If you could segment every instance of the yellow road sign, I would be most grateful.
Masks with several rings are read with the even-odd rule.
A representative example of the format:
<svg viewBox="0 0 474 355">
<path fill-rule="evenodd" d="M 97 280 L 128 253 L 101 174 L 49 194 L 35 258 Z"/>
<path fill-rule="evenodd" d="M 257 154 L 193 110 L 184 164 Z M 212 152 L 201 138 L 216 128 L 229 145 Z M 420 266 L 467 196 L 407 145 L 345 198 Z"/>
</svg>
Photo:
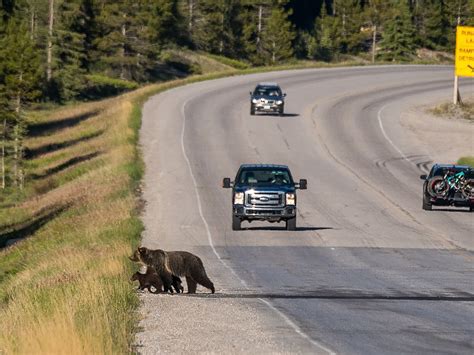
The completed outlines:
<svg viewBox="0 0 474 355">
<path fill-rule="evenodd" d="M 455 71 L 457 76 L 469 76 L 474 77 L 474 27 L 466 26 L 457 26 L 456 39 L 456 46 Z"/>
</svg>

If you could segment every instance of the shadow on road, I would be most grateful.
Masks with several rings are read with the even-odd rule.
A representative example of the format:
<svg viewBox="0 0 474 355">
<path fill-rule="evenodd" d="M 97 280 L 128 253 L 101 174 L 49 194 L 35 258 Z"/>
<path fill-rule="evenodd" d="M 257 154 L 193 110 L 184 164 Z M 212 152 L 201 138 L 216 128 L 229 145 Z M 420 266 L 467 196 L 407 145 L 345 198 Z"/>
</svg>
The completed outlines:
<svg viewBox="0 0 474 355">
<path fill-rule="evenodd" d="M 186 293 L 178 295 L 190 297 L 205 298 L 232 298 L 253 299 L 257 298 L 274 299 L 317 299 L 340 300 L 369 300 L 382 301 L 386 300 L 407 301 L 440 301 L 463 302 L 470 302 L 474 301 L 474 294 L 461 292 L 452 294 L 441 293 L 439 294 L 433 293 L 428 294 L 420 293 L 405 293 L 395 294 L 369 293 L 357 291 L 348 292 L 326 291 L 311 291 L 309 292 L 302 292 L 297 294 L 289 293 L 215 293 L 217 294 L 204 293 L 188 294 Z"/>
<path fill-rule="evenodd" d="M 281 118 L 288 117 L 297 117 L 300 115 L 297 113 L 284 113 L 280 115 L 281 114 L 275 113 L 258 113 L 254 116 L 256 117 L 259 116 L 276 117 L 283 117 Z"/>
<path fill-rule="evenodd" d="M 242 227 L 242 230 L 254 230 L 252 231 L 259 230 L 275 230 L 286 231 L 286 228 L 283 226 L 274 227 L 270 226 L 269 227 L 265 226 L 261 226 L 257 227 Z M 299 231 L 311 231 L 328 230 L 335 229 L 332 227 L 297 227 L 296 229 L 297 233 Z"/>
<path fill-rule="evenodd" d="M 435 205 L 433 209 L 431 212 L 441 211 L 442 212 L 459 213 L 470 213 L 471 211 L 467 208 L 462 209 L 458 208 L 436 208 Z"/>
</svg>

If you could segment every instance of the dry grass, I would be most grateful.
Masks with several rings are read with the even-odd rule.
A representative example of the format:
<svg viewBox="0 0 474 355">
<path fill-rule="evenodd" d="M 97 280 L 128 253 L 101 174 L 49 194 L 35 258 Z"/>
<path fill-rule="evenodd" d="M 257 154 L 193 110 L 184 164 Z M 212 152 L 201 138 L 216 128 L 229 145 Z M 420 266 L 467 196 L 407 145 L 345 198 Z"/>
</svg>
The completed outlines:
<svg viewBox="0 0 474 355">
<path fill-rule="evenodd" d="M 469 97 L 464 99 L 462 104 L 458 105 L 457 106 L 451 103 L 443 103 L 429 110 L 432 113 L 439 116 L 451 119 L 464 119 L 474 121 L 474 97 Z"/>
</svg>

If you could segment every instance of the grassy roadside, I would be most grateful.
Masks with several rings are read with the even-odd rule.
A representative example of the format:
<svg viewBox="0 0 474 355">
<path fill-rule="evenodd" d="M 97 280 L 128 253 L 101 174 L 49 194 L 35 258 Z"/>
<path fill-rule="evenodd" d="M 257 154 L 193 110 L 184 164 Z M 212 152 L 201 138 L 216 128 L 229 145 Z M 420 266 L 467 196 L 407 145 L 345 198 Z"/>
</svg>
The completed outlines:
<svg viewBox="0 0 474 355">
<path fill-rule="evenodd" d="M 457 163 L 461 165 L 466 165 L 470 166 L 474 168 L 474 157 L 472 156 L 469 156 L 465 157 L 461 157 L 458 161 Z"/>
<path fill-rule="evenodd" d="M 34 122 L 30 128 L 32 136 L 27 142 L 27 166 L 30 178 L 24 201 L 16 205 L 4 198 L 0 199 L 0 244 L 12 236 L 28 236 L 23 240 L 0 251 L 0 353 L 60 353 L 66 351 L 71 354 L 110 353 L 130 353 L 137 322 L 138 299 L 129 281 L 132 267 L 127 257 L 138 243 L 143 226 L 139 218 L 139 203 L 136 193 L 139 189 L 143 166 L 137 142 L 141 119 L 141 107 L 149 96 L 180 85 L 235 74 L 233 72 L 204 75 L 157 85 L 152 85 L 112 99 L 63 108 L 35 114 Z"/>
<path fill-rule="evenodd" d="M 141 119 L 141 107 L 148 97 L 171 88 L 195 82 L 228 76 L 291 69 L 336 67 L 362 64 L 357 62 L 333 64 L 307 62 L 277 67 L 239 70 L 233 69 L 145 87 L 109 100 L 72 106 L 50 111 L 35 113 L 35 121 L 31 128 L 35 133 L 28 141 L 28 168 L 31 180 L 25 193 L 26 199 L 18 205 L 7 200 L 0 200 L 0 243 L 12 235 L 24 235 L 28 238 L 0 252 L 0 329 L 0 353 L 57 353 L 66 351 L 71 354 L 96 353 L 130 353 L 137 320 L 135 310 L 139 302 L 128 280 L 132 271 L 127 256 L 138 243 L 143 226 L 139 218 L 139 204 L 136 193 L 139 189 L 143 166 L 137 142 Z"/>
</svg>

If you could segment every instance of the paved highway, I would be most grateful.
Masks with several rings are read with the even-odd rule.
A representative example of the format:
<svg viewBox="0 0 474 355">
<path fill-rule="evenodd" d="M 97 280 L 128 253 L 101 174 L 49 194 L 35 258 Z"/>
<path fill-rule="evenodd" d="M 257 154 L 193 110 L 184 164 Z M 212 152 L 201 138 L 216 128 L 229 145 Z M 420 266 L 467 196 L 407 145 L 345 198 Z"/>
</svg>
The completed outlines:
<svg viewBox="0 0 474 355">
<path fill-rule="evenodd" d="M 143 241 L 144 246 L 169 250 L 187 250 L 200 255 L 218 291 L 212 297 L 201 287 L 197 296 L 143 295 L 143 331 L 137 338 L 138 350 L 147 353 L 161 351 L 335 353 L 368 354 L 393 353 L 474 353 L 474 215 L 462 209 L 447 208 L 429 212 L 421 209 L 421 174 L 428 170 L 435 157 L 400 125 L 399 115 L 414 106 L 452 97 L 453 68 L 426 66 L 383 66 L 289 71 L 241 76 L 199 83 L 170 90 L 154 97 L 145 105 L 141 139 L 146 167 L 144 197 L 147 203 L 143 218 L 146 228 Z M 308 178 L 308 190 L 298 192 L 299 213 L 296 232 L 285 231 L 284 224 L 242 223 L 243 231 L 231 231 L 231 191 L 221 188 L 222 177 L 233 177 L 241 163 L 272 163 L 289 165 L 295 179 Z M 259 81 L 277 81 L 287 94 L 285 116 L 249 115 L 249 93 Z M 474 81 L 463 80 L 461 84 L 462 91 L 474 93 Z M 457 142 L 438 142 L 451 145 Z"/>
</svg>

